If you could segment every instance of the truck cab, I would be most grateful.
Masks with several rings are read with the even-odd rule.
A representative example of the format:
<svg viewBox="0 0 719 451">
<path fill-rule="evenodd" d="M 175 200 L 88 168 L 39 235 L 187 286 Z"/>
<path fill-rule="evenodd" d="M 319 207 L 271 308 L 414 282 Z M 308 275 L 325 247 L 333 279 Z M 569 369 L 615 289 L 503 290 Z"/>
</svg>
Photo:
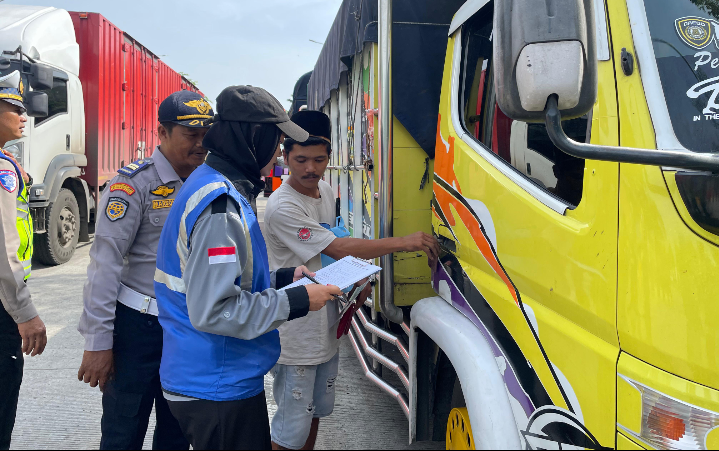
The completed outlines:
<svg viewBox="0 0 719 451">
<path fill-rule="evenodd" d="M 537 2 L 530 0 L 469 0 L 453 11 L 441 38 L 422 28 L 411 42 L 391 39 L 411 21 L 389 15 L 411 8 L 407 2 L 382 0 L 378 9 L 379 43 L 367 43 L 350 58 L 342 57 L 348 68 L 326 103 L 316 101 L 328 84 L 319 79 L 327 55 L 321 55 L 309 86 L 310 109 L 324 109 L 338 126 L 333 157 L 341 170 L 329 172 L 348 221 L 362 216 L 368 238 L 378 237 L 389 216 L 398 236 L 430 227 L 443 247 L 440 263 L 427 274 L 413 255 L 400 254 L 381 262 L 393 290 L 376 289 L 373 302 L 357 313 L 350 338 L 367 377 L 395 399 L 408 416 L 410 441 L 445 438 L 448 449 L 600 449 L 712 449 L 719 446 L 719 389 L 717 279 L 719 272 L 719 105 L 716 101 L 719 60 L 719 9 L 691 0 L 601 0 Z M 417 97 L 434 86 L 421 71 L 414 79 L 402 78 L 396 61 L 432 39 L 442 42 L 434 151 L 423 154 L 413 119 L 432 113 L 432 105 L 414 103 L 413 97 L 385 93 L 412 83 Z M 431 194 L 419 183 L 425 170 L 431 171 Z M 360 103 L 366 114 L 346 115 L 343 111 Z M 420 56 L 427 66 L 437 54 L 424 50 Z M 557 36 L 533 36 L 545 28 L 557 31 Z M 382 183 L 381 165 L 392 183 Z M 561 36 L 573 26 L 576 38 Z M 365 99 L 353 98 L 359 84 Z M 435 295 L 425 295 L 426 282 Z M 391 198 L 389 211 L 381 203 Z"/>
<path fill-rule="evenodd" d="M 85 115 L 82 85 L 80 81 L 80 51 L 71 19 L 66 11 L 47 7 L 0 5 L 0 49 L 6 51 L 21 48 L 25 55 L 52 71 L 52 88 L 46 89 L 49 101 L 48 116 L 29 118 L 23 138 L 7 144 L 6 148 L 35 180 L 30 190 L 30 204 L 35 232 L 35 255 L 46 263 L 61 263 L 70 259 L 79 240 L 87 241 L 90 210 L 94 208 L 94 202 L 87 184 L 81 177 L 87 162 L 85 154 Z"/>
<path fill-rule="evenodd" d="M 719 408 L 716 318 L 716 280 L 719 260 L 716 195 L 719 181 L 716 173 L 674 167 L 576 158 L 554 144 L 544 123 L 514 121 L 498 106 L 493 36 L 494 17 L 493 2 L 467 2 L 462 12 L 467 18 L 453 23 L 445 64 L 434 176 L 433 226 L 443 243 L 449 243 L 433 283 L 442 298 L 460 308 L 501 351 L 496 357 L 504 369 L 505 385 L 523 446 L 565 445 L 704 449 L 714 444 Z M 596 102 L 587 114 L 561 123 L 566 135 L 576 142 L 612 147 L 704 153 L 717 153 L 711 62 L 718 50 L 715 32 L 716 12 L 689 1 L 653 2 L 631 0 L 594 3 L 598 78 Z M 563 425 L 566 435 L 550 433 L 548 424 Z"/>
</svg>

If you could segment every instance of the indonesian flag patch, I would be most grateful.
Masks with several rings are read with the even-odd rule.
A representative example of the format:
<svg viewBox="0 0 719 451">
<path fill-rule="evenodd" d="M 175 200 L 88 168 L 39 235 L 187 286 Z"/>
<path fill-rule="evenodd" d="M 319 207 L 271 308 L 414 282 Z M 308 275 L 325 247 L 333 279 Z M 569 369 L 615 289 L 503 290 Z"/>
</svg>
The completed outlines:
<svg viewBox="0 0 719 451">
<path fill-rule="evenodd" d="M 237 262 L 236 247 L 219 247 L 217 248 L 208 248 L 209 265 L 228 263 L 233 263 Z"/>
</svg>

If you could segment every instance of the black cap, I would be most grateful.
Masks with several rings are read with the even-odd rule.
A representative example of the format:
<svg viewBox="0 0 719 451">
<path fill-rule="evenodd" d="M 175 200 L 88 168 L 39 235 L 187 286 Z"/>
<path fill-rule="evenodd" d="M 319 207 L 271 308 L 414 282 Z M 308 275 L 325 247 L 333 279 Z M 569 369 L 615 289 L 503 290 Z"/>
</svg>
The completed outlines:
<svg viewBox="0 0 719 451">
<path fill-rule="evenodd" d="M 210 127 L 209 120 L 215 116 L 211 106 L 200 94 L 184 90 L 173 93 L 160 104 L 158 115 L 158 121 L 161 123 L 169 122 L 192 128 L 206 128 Z"/>
<path fill-rule="evenodd" d="M 311 111 L 305 110 L 295 113 L 292 117 L 292 121 L 301 127 L 309 133 L 310 137 L 319 138 L 331 144 L 331 122 L 329 117 L 324 113 L 317 111 Z"/>
<path fill-rule="evenodd" d="M 298 142 L 305 142 L 309 137 L 308 132 L 292 122 L 279 101 L 267 91 L 261 88 L 250 86 L 231 86 L 223 90 L 217 99 L 217 104 L 219 120 L 234 122 L 242 122 L 276 124 L 285 135 Z"/>
</svg>

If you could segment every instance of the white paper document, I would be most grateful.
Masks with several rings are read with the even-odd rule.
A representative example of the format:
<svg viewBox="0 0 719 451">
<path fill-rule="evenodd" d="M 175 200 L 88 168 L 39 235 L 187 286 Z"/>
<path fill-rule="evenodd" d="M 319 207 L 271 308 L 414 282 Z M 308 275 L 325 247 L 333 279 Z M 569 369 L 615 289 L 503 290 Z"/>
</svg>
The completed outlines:
<svg viewBox="0 0 719 451">
<path fill-rule="evenodd" d="M 351 256 L 348 256 L 318 271 L 314 278 L 321 284 L 338 286 L 341 290 L 352 286 L 356 283 L 380 271 L 381 268 L 365 261 Z M 307 277 L 300 280 L 279 290 L 280 291 L 313 283 Z"/>
</svg>

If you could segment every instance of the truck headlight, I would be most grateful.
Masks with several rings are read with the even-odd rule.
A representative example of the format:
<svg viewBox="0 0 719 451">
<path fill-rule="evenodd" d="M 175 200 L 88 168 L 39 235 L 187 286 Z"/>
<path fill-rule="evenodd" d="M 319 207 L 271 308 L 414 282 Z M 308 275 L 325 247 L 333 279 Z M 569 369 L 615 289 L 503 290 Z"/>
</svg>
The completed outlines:
<svg viewBox="0 0 719 451">
<path fill-rule="evenodd" d="M 3 149 L 8 152 L 13 155 L 13 156 L 19 165 L 24 166 L 24 151 L 23 147 L 24 147 L 22 142 L 17 142 L 6 147 Z"/>
<path fill-rule="evenodd" d="M 687 403 L 668 396 L 623 376 L 619 376 L 641 393 L 642 405 L 641 432 L 627 430 L 630 434 L 652 446 L 658 449 L 688 449 L 695 450 L 716 449 L 719 444 L 719 414 Z"/>
</svg>

